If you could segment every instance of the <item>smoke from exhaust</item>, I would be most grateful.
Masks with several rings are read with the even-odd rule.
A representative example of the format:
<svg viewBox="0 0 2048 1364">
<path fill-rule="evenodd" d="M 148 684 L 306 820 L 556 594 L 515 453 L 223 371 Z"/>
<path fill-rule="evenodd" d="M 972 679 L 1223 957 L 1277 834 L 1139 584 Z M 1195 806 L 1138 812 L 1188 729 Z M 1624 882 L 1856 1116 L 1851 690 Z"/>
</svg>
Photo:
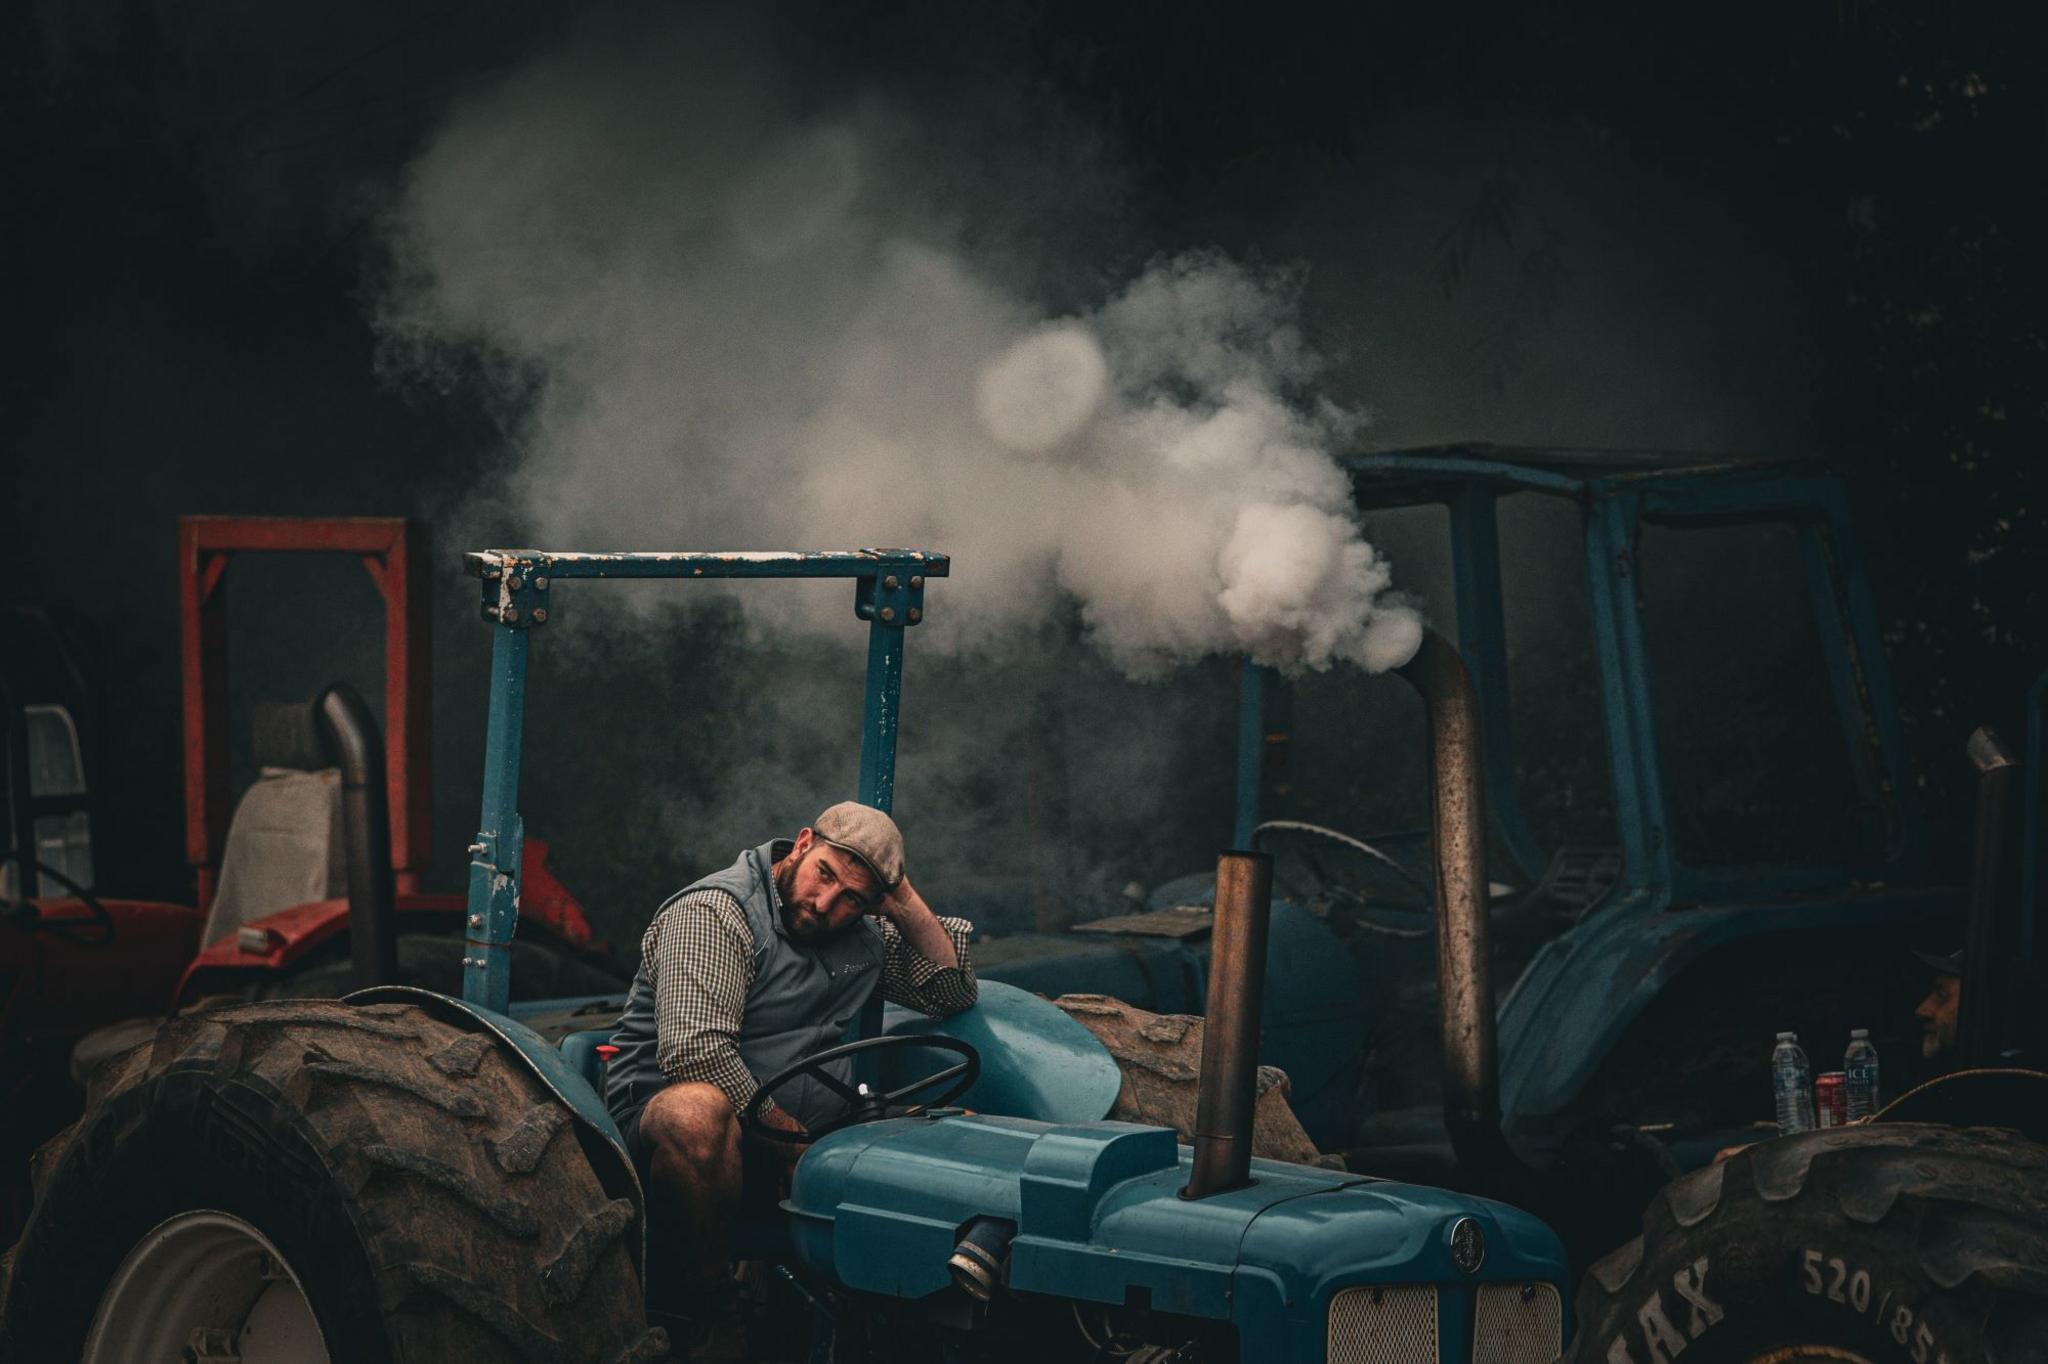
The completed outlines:
<svg viewBox="0 0 2048 1364">
<path fill-rule="evenodd" d="M 1074 146 L 999 153 L 919 124 L 881 100 L 850 95 L 822 109 L 783 88 L 743 40 L 702 26 L 587 40 L 458 107 L 412 166 L 389 223 L 395 267 L 379 305 L 388 358 L 413 371 L 476 373 L 479 362 L 505 400 L 518 460 L 470 513 L 497 535 L 555 548 L 678 549 L 915 545 L 954 555 L 920 644 L 999 652 L 1070 605 L 1102 654 L 1132 678 L 1213 654 L 1325 669 L 1338 661 L 1379 671 L 1411 655 L 1419 637 L 1417 614 L 1392 596 L 1386 561 L 1362 538 L 1332 454 L 1361 424 L 1360 414 L 1314 396 L 1324 364 L 1297 324 L 1298 276 L 1208 252 L 1172 254 L 1112 280 L 1036 269 L 1013 243 L 1032 236 L 1039 215 L 1071 215 L 1088 194 L 1062 178 L 1108 178 Z M 740 594 L 747 611 L 777 626 L 797 602 L 846 635 L 846 602 L 774 592 Z M 1070 223 L 1047 220 L 1040 235 L 1081 239 Z"/>
</svg>

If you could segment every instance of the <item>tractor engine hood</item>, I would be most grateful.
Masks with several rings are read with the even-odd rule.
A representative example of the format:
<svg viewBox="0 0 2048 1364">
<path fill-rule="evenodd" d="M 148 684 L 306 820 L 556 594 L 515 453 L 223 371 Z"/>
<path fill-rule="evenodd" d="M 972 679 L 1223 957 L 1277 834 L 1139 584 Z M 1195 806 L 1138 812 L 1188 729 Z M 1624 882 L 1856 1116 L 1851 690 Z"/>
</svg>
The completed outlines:
<svg viewBox="0 0 2048 1364">
<path fill-rule="evenodd" d="M 1563 1249 L 1552 1231 L 1524 1212 L 1480 1198 L 1258 1159 L 1248 1186 L 1194 1201 L 1179 1197 L 1191 1174 L 1191 1153 L 1166 1129 L 1107 1122 L 1071 1125 L 945 1112 L 849 1127 L 819 1140 L 797 1166 L 788 1209 L 796 1254 L 812 1271 L 849 1289 L 913 1300 L 951 1290 L 947 1263 L 968 1224 L 985 1216 L 1013 1222 L 1006 1291 L 1121 1305 L 1138 1293 L 1156 1310 L 1232 1322 L 1245 1359 L 1320 1359 L 1347 1317 L 1344 1289 L 1404 1286 L 1441 1339 L 1443 1364 L 1465 1360 L 1475 1332 L 1511 1298 L 1520 1331 L 1532 1312 L 1546 1314 L 1560 1342 L 1568 1276 Z"/>
</svg>

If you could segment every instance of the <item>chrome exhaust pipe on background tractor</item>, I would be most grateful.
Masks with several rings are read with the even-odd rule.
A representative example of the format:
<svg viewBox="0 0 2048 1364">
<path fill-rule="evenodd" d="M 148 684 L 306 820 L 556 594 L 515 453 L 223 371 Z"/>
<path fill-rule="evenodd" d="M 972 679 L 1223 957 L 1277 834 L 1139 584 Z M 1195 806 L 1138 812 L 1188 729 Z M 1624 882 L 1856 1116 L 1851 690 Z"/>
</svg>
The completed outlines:
<svg viewBox="0 0 2048 1364">
<path fill-rule="evenodd" d="M 1263 991 L 1270 921 L 1272 860 L 1263 853 L 1234 851 L 1221 854 L 1217 868 L 1210 968 L 1201 1057 L 1191 1176 L 1180 1197 L 1193 1200 L 1247 1186 L 1250 1180 Z"/>
<path fill-rule="evenodd" d="M 313 704 L 314 719 L 327 756 L 342 773 L 342 809 L 349 906 L 348 928 L 356 989 L 397 981 L 398 974 L 395 893 L 385 760 L 380 731 L 364 699 L 348 684 L 336 684 L 324 690 Z"/>
</svg>

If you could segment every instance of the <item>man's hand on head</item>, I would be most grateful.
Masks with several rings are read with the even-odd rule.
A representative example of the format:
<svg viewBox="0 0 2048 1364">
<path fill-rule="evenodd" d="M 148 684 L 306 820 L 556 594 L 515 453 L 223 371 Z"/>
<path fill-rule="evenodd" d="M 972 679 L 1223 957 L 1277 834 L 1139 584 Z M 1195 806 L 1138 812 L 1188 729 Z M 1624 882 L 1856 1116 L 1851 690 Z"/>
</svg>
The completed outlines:
<svg viewBox="0 0 2048 1364">
<path fill-rule="evenodd" d="M 906 872 L 897 883 L 879 898 L 875 913 L 901 926 L 905 914 L 911 912 L 914 908 L 928 911 Z"/>
<path fill-rule="evenodd" d="M 909 946 L 922 957 L 941 966 L 958 966 L 958 957 L 950 938 L 934 913 L 919 894 L 905 873 L 877 905 L 876 913 L 892 922 Z"/>
</svg>

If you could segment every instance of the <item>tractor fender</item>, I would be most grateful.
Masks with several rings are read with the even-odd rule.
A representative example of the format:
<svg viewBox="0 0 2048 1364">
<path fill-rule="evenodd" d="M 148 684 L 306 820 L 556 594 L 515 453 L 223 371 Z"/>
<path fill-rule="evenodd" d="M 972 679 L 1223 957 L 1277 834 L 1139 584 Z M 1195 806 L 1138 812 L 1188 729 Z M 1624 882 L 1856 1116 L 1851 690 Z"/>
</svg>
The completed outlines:
<svg viewBox="0 0 2048 1364">
<path fill-rule="evenodd" d="M 516 1020 L 450 996 L 407 986 L 385 985 L 354 992 L 343 999 L 347 1004 L 407 1003 L 450 1025 L 495 1037 L 509 1053 L 521 1059 L 536 1078 L 569 1109 L 581 1144 L 597 1173 L 600 1183 L 611 1196 L 630 1199 L 643 1237 L 635 1252 L 635 1265 L 644 1267 L 645 1196 L 622 1135 L 602 1099 L 555 1046 Z"/>
<path fill-rule="evenodd" d="M 1023 989 L 997 981 L 980 980 L 976 1006 L 943 1019 L 928 1018 L 893 1004 L 884 1011 L 883 1034 L 898 1036 L 943 1034 L 974 1046 L 981 1060 L 980 1077 L 959 1103 L 969 1109 L 1059 1123 L 1091 1122 L 1108 1116 L 1124 1082 L 1117 1060 L 1093 1033 L 1054 1004 Z M 898 1085 L 911 1077 L 884 1073 L 886 1081 Z M 908 1063 L 900 1056 L 893 1058 L 900 1067 Z"/>
<path fill-rule="evenodd" d="M 1670 909 L 1659 896 L 1647 896 L 1606 909 L 1542 946 L 1500 1008 L 1501 1105 L 1509 1136 L 1526 1156 L 1546 1156 L 1565 1135 L 1574 1106 L 1604 1060 L 1654 999 L 1684 972 L 1714 950 L 1737 941 L 1778 932 L 1828 930 L 1849 932 L 1914 924 L 1935 911 L 1952 907 L 1952 897 L 1921 889 L 1857 890 L 1824 898 Z"/>
</svg>

